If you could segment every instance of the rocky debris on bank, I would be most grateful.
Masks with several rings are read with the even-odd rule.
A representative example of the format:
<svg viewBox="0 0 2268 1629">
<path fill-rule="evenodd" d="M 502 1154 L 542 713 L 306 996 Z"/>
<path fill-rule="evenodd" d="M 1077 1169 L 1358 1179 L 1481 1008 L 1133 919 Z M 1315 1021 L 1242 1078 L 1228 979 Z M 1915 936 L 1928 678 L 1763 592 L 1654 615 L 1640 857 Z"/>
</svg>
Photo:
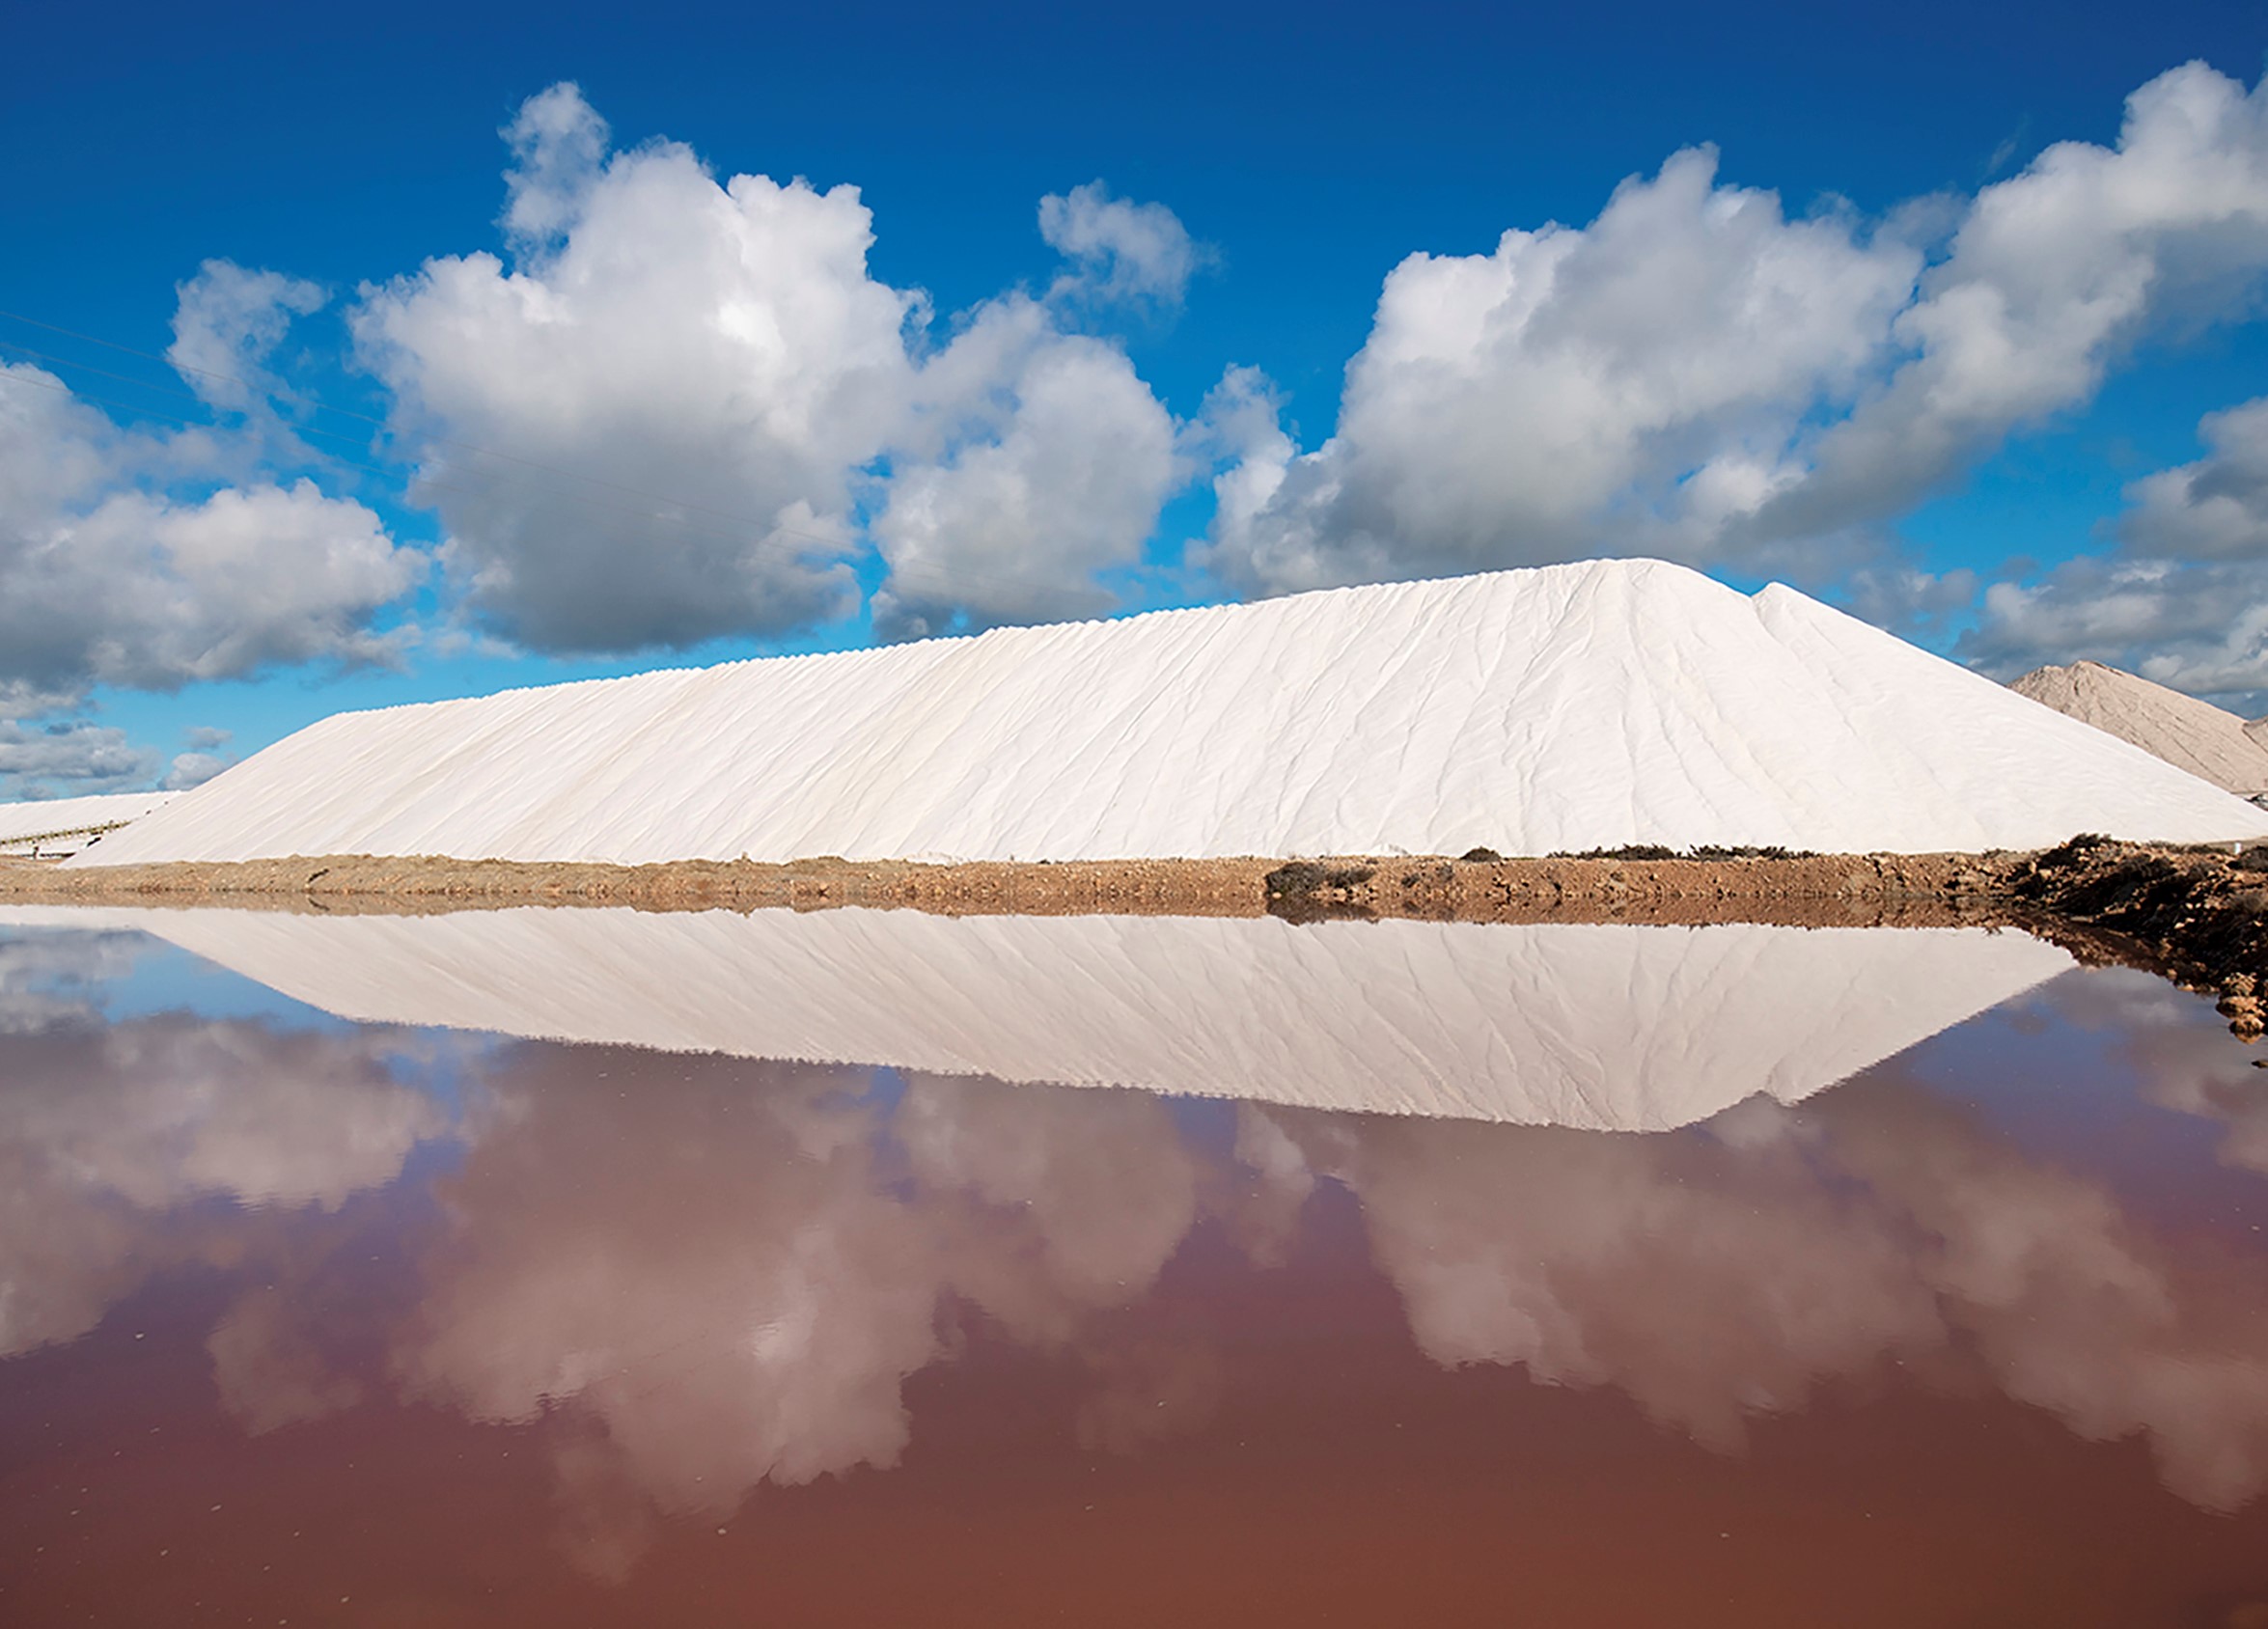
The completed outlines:
<svg viewBox="0 0 2268 1629">
<path fill-rule="evenodd" d="M 2227 790 L 2256 799 L 2268 793 L 2268 744 L 2261 739 L 2261 720 L 2249 725 L 2238 715 L 2128 673 L 2091 660 L 2060 667 L 2042 667 L 2013 681 L 2010 687 L 2020 694 L 2124 740 Z"/>
<path fill-rule="evenodd" d="M 2046 925 L 2046 933 L 2088 960 L 2086 947 L 2069 936 L 2071 926 L 2118 936 L 2105 953 L 2113 959 L 2143 965 L 2186 987 L 2216 995 L 2232 1032 L 2250 1041 L 2268 1030 L 2268 845 L 2230 850 L 2155 847 L 2121 843 L 2083 835 L 2056 848 L 2016 861 L 1998 880 L 1997 892 Z"/>
<path fill-rule="evenodd" d="M 1682 853 L 1656 844 L 1509 860 L 1479 848 L 1456 860 L 1396 858 L 1286 862 L 1260 879 L 1267 911 L 1295 922 L 1357 918 L 1420 918 L 1479 921 L 1640 920 L 1695 924 L 1729 920 L 1826 924 L 1855 920 L 1951 922 L 1972 866 L 1955 855 L 1807 855 L 1775 848 L 1699 848 Z"/>
</svg>

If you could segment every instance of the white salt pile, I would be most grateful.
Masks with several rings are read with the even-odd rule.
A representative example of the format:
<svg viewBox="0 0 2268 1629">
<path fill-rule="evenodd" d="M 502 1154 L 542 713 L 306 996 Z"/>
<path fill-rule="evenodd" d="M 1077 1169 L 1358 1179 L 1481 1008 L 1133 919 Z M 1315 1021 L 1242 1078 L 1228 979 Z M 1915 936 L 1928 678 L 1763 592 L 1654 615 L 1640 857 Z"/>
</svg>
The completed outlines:
<svg viewBox="0 0 2268 1629">
<path fill-rule="evenodd" d="M 1320 1109 L 1435 1116 L 1616 1130 L 1663 1130 L 1703 1119 L 1759 1091 L 1791 1103 L 2070 968 L 2068 953 L 2020 933 L 1977 930 L 1812 929 L 1770 925 L 1484 925 L 1397 921 L 1293 925 L 1272 918 L 938 917 L 911 911 L 643 913 L 620 909 L 512 909 L 413 918 L 47 907 L 0 909 L 0 924 L 141 928 L 326 1011 L 359 1021 L 452 1027 L 539 1037 L 1234 1098 Z"/>
<path fill-rule="evenodd" d="M 86 846 L 89 839 L 134 820 L 171 801 L 178 794 L 169 792 L 141 792 L 0 804 L 0 853 L 63 853 Z"/>
<path fill-rule="evenodd" d="M 2268 836 L 2268 814 L 2003 687 L 1776 584 L 1750 598 L 1682 566 L 1620 560 L 1309 594 L 1268 601 L 589 682 L 326 719 L 223 774 L 74 864 L 354 854 L 613 862 L 801 858 L 1044 860 L 1563 850 L 1635 843 L 1783 845 L 1823 851 L 1935 851 L 2048 845 L 2081 831 L 2181 842 Z"/>
<path fill-rule="evenodd" d="M 2268 747 L 2259 734 L 2260 720 L 2250 726 L 2236 714 L 2120 670 L 2090 660 L 2063 666 L 2039 668 L 2013 681 L 2012 690 L 2129 742 L 2224 789 L 2249 797 L 2268 790 Z"/>
</svg>

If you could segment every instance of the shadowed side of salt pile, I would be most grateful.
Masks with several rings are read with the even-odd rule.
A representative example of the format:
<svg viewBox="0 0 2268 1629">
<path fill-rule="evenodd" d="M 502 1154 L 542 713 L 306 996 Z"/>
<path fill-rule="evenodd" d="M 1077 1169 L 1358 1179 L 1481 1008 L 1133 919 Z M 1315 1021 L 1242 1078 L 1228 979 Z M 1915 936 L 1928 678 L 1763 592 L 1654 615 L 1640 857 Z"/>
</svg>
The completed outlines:
<svg viewBox="0 0 2268 1629">
<path fill-rule="evenodd" d="M 2016 932 L 1720 925 L 1327 924 L 1300 928 L 1277 920 L 1103 917 L 945 919 L 893 911 L 652 913 L 529 908 L 415 918 L 35 908 L 0 911 L 0 922 L 140 927 L 312 1006 L 353 1019 L 562 1039 L 1229 1097 L 1297 1106 L 1621 1130 L 1662 1130 L 1700 1120 L 1758 1091 L 1791 1102 L 2074 966 L 2064 952 Z"/>
<path fill-rule="evenodd" d="M 363 855 L 633 864 L 688 860 L 1104 860 L 1577 851 L 1646 843 L 1904 853 L 2041 848 L 2082 832 L 2174 842 L 2268 837 L 2268 814 L 2091 728 L 1779 585 L 1748 597 L 1689 569 L 1654 561 L 1606 561 L 1444 580 L 1328 591 L 1259 602 L 604 680 L 330 718 L 256 755 L 104 844 L 101 865 Z"/>
</svg>

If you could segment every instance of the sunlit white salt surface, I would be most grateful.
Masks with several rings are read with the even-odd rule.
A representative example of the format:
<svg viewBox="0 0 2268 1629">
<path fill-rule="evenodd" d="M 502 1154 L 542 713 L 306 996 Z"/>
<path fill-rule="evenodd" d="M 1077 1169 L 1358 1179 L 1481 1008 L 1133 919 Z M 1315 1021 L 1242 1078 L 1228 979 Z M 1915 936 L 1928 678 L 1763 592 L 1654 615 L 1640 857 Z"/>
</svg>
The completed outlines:
<svg viewBox="0 0 2268 1629">
<path fill-rule="evenodd" d="M 2066 953 L 2018 932 L 1728 925 L 1486 925 L 1397 921 L 1293 925 L 1275 919 L 941 917 L 907 911 L 642 913 L 625 909 L 512 909 L 421 917 L 325 917 L 233 910 L 0 910 L 0 924 L 138 927 L 318 1008 L 360 1021 L 459 1028 L 539 1037 L 1237 1098 L 1285 1105 L 1621 1130 L 1661 1130 L 1695 1122 L 1761 1091 L 1785 1103 L 1812 1093 L 2074 966 Z"/>
<path fill-rule="evenodd" d="M 1043 860 L 1577 850 L 1628 843 L 1782 845 L 1832 853 L 2043 847 L 2084 831 L 2149 841 L 2268 838 L 2268 814 L 2136 748 L 1777 584 L 1752 597 L 1660 561 L 1613 561 L 1300 594 L 1268 601 L 617 678 L 332 717 L 269 747 L 76 861 L 80 865 L 360 854 L 626 863 L 792 858 Z"/>
</svg>

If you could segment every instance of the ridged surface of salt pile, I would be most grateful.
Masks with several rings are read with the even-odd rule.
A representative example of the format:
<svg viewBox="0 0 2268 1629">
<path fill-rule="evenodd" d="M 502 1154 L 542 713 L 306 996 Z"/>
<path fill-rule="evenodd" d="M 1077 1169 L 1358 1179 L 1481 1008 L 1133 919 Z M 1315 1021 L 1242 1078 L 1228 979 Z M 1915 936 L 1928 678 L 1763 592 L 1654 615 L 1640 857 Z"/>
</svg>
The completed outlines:
<svg viewBox="0 0 2268 1629">
<path fill-rule="evenodd" d="M 0 844 L 18 844 L 40 836 L 81 832 L 117 822 L 131 821 L 171 801 L 179 794 L 168 792 L 141 792 L 0 804 Z"/>
<path fill-rule="evenodd" d="M 2116 736 L 2227 790 L 2246 796 L 2268 790 L 2268 747 L 2240 716 L 2137 676 L 2091 660 L 2038 669 L 2013 681 L 2012 690 Z"/>
<path fill-rule="evenodd" d="M 2074 966 L 2067 953 L 2019 932 L 1761 925 L 1489 925 L 1400 921 L 1293 925 L 1273 918 L 937 917 L 910 911 L 642 913 L 622 909 L 524 908 L 419 917 L 317 917 L 270 911 L 0 908 L 0 924 L 143 929 L 323 1010 L 360 1021 L 467 1029 L 546 1038 L 1223 1097 L 1332 1110 L 1449 1117 L 1607 1130 L 1663 1130 L 1703 1119 L 1757 1092 L 1791 1103 Z"/>
<path fill-rule="evenodd" d="M 102 846 L 101 864 L 359 853 L 599 862 L 809 858 L 1054 860 L 1460 852 L 1477 845 L 1528 854 L 1634 843 L 1781 845 L 1823 851 L 1938 851 L 2047 845 L 2084 830 L 2141 840 L 2201 841 L 2268 836 L 2268 815 L 2140 751 L 1780 585 L 1747 597 L 1694 571 L 1658 562 L 1616 561 L 1307 594 L 1269 601 L 639 676 L 330 718 L 266 749 Z"/>
</svg>

